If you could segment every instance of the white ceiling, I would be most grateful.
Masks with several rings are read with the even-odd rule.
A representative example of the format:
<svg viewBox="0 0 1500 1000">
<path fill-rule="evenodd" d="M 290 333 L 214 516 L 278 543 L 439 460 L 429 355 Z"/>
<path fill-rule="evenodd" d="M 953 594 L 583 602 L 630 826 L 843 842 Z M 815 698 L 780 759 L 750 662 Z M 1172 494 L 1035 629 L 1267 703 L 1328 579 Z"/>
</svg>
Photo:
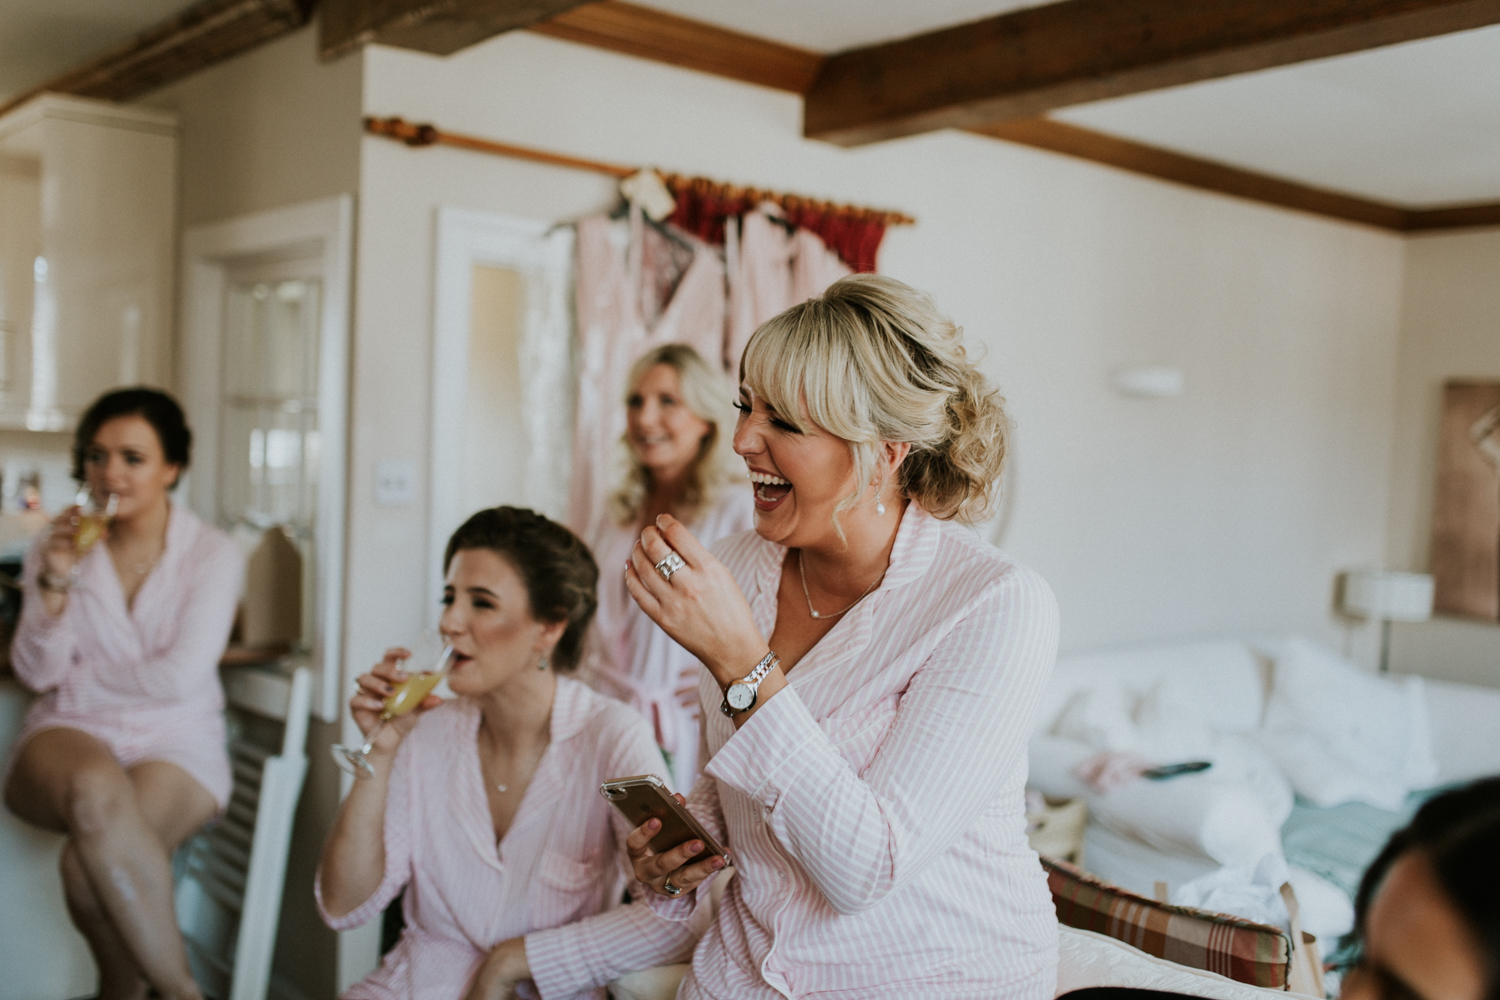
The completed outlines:
<svg viewBox="0 0 1500 1000">
<path fill-rule="evenodd" d="M 188 6 L 187 0 L 0 0 L 0 102 L 81 64 L 115 46 L 125 42 L 144 29 Z"/>
<path fill-rule="evenodd" d="M 1365 52 L 1060 110 L 1052 116 L 1085 127 L 1321 187 L 1413 207 L 1500 200 L 1500 25 Z"/>
<path fill-rule="evenodd" d="M 1057 111 L 1059 119 L 1131 139 L 1326 188 L 1416 207 L 1500 199 L 1500 30 L 1498 26 L 1357 54 Z M 654 8 L 817 51 L 836 52 L 1039 4 L 1035 0 L 646 0 Z M 0 0 L 0 101 L 78 65 L 189 5 L 187 0 Z"/>
<path fill-rule="evenodd" d="M 810 50 L 828 53 L 898 39 L 1027 7 L 1039 6 L 1050 0 L 751 0 L 632 0 L 642 5 Z"/>
</svg>

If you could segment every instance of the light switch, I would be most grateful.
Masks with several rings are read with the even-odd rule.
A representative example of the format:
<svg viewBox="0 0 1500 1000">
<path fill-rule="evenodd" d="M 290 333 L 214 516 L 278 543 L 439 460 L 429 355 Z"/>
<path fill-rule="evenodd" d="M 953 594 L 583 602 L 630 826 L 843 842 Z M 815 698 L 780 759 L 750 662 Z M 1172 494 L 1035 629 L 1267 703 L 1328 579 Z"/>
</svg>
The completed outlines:
<svg viewBox="0 0 1500 1000">
<path fill-rule="evenodd" d="M 408 460 L 392 459 L 378 461 L 375 466 L 374 499 L 376 504 L 382 506 L 409 506 L 416 503 L 417 483 L 417 471 L 415 462 Z"/>
</svg>

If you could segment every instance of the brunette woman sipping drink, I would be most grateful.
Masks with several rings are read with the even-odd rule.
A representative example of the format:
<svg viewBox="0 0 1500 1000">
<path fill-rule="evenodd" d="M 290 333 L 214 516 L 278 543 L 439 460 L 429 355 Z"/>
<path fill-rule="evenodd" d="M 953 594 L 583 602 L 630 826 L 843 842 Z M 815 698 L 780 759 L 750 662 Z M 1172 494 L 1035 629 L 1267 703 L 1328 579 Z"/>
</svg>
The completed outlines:
<svg viewBox="0 0 1500 1000">
<path fill-rule="evenodd" d="M 643 904 L 619 905 L 628 876 L 623 844 L 629 830 L 598 790 L 607 779 L 660 771 L 663 763 L 647 723 L 631 709 L 566 676 L 578 663 L 596 600 L 597 567 L 584 544 L 567 529 L 529 510 L 501 507 L 478 512 L 456 531 L 447 546 L 441 634 L 451 651 L 447 679 L 456 699 L 444 702 L 431 695 L 411 714 L 392 715 L 387 702 L 403 681 L 402 650 L 393 650 L 360 680 L 350 708 L 366 735 L 370 776 L 354 781 L 324 848 L 315 892 L 327 924 L 342 930 L 375 918 L 404 889 L 402 938 L 377 971 L 342 994 L 360 1000 L 418 996 L 427 1000 L 502 1000 L 511 996 L 603 997 L 603 985 L 624 973 L 684 959 L 697 937 L 696 928 L 658 916 Z"/>
<path fill-rule="evenodd" d="M 171 500 L 169 494 L 188 465 L 191 437 L 178 403 L 160 391 L 140 388 L 110 392 L 95 402 L 79 422 L 74 443 L 74 475 L 84 486 L 80 506 L 65 511 L 33 545 L 24 562 L 23 609 L 11 652 L 18 679 L 38 693 L 17 739 L 5 782 L 5 802 L 12 812 L 34 825 L 68 835 L 60 863 L 68 910 L 97 962 L 101 1000 L 140 1000 L 151 986 L 160 996 L 181 1000 L 200 997 L 174 917 L 170 852 L 226 805 L 232 785 L 217 667 L 228 638 L 243 578 L 243 559 L 232 540 Z"/>
</svg>

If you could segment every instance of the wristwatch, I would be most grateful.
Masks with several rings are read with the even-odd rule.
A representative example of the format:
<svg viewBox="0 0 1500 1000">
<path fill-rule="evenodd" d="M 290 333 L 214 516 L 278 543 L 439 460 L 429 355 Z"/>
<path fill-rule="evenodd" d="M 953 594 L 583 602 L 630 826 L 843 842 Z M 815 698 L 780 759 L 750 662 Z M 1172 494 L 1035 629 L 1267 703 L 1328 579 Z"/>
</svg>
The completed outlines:
<svg viewBox="0 0 1500 1000">
<path fill-rule="evenodd" d="M 36 582 L 39 589 L 56 593 L 67 593 L 75 583 L 77 579 L 76 566 L 75 571 L 67 574 L 56 574 L 44 569 L 38 572 Z"/>
<path fill-rule="evenodd" d="M 722 713 L 729 718 L 738 713 L 750 710 L 756 703 L 760 684 L 773 668 L 779 665 L 779 657 L 773 652 L 768 652 L 765 656 L 747 676 L 730 684 L 720 707 Z"/>
</svg>

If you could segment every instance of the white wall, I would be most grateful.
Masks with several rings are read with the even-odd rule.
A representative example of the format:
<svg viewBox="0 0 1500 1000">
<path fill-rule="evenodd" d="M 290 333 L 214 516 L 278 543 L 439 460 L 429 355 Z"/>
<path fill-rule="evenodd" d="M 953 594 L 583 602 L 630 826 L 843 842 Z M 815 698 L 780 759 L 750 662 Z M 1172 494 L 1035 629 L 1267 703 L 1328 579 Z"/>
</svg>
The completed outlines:
<svg viewBox="0 0 1500 1000">
<path fill-rule="evenodd" d="M 1421 571 L 1429 570 L 1430 533 L 1443 382 L 1457 378 L 1500 380 L 1500 228 L 1411 238 L 1406 249 L 1405 287 L 1401 320 L 1388 549 L 1393 568 Z M 1392 669 L 1500 687 L 1500 626 L 1452 619 L 1437 619 L 1428 623 L 1392 626 Z"/>
<path fill-rule="evenodd" d="M 911 212 L 921 224 L 889 233 L 881 270 L 929 290 L 959 322 L 1010 400 L 1017 425 L 1015 515 L 1006 546 L 1049 578 L 1061 598 L 1068 649 L 1174 636 L 1296 629 L 1338 641 L 1330 604 L 1335 571 L 1383 558 L 1402 243 L 1393 236 L 1189 190 L 978 137 L 946 132 L 851 151 L 800 139 L 800 101 L 793 96 L 525 34 L 495 39 L 446 59 L 378 47 L 366 51 L 365 111 L 613 162 L 639 163 Z M 374 508 L 368 483 L 377 458 L 422 456 L 425 445 L 434 212 L 450 204 L 557 221 L 610 207 L 609 182 L 587 174 L 443 148 L 415 150 L 369 136 L 364 141 L 354 416 L 350 622 L 352 661 L 371 658 L 402 624 L 416 625 L 425 596 L 417 581 L 388 571 L 423 558 L 424 508 Z M 1180 399 L 1148 402 L 1116 396 L 1106 382 L 1114 366 L 1145 363 L 1181 365 L 1189 387 Z"/>
</svg>

